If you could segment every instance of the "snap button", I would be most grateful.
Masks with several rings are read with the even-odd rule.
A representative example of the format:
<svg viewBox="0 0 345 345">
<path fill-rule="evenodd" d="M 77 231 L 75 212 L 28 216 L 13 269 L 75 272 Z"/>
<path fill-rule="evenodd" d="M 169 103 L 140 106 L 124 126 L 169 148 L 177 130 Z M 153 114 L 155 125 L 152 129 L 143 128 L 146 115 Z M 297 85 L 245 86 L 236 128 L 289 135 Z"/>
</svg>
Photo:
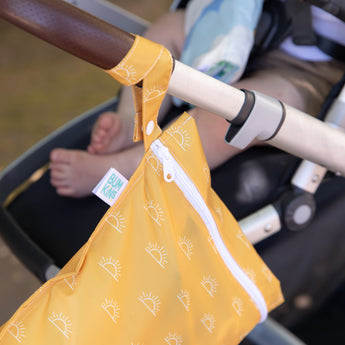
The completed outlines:
<svg viewBox="0 0 345 345">
<path fill-rule="evenodd" d="M 146 133 L 147 135 L 151 135 L 153 131 L 154 127 L 155 126 L 154 121 L 151 120 L 147 125 L 146 129 Z"/>
</svg>

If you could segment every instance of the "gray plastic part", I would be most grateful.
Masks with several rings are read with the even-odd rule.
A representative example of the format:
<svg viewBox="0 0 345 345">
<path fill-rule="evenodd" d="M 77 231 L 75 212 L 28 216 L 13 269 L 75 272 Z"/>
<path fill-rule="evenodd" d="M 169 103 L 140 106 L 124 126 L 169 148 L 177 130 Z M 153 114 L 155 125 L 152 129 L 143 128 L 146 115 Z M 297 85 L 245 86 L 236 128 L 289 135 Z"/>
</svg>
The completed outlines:
<svg viewBox="0 0 345 345">
<path fill-rule="evenodd" d="M 60 272 L 60 268 L 53 264 L 54 265 L 50 265 L 46 270 L 45 275 L 47 282 L 50 279 L 54 277 Z"/>
<path fill-rule="evenodd" d="M 288 330 L 271 318 L 269 316 L 266 321 L 257 325 L 253 330 L 253 331 L 248 334 L 247 338 L 251 341 L 256 345 L 267 345 L 271 344 L 278 345 L 307 345 L 303 341 L 298 338 Z"/>
<path fill-rule="evenodd" d="M 280 128 L 285 118 L 285 110 L 284 106 L 280 101 L 257 92 L 253 91 L 255 95 L 255 102 L 251 112 L 241 127 L 228 143 L 240 149 L 243 149 L 256 139 L 264 141 L 273 138 Z"/>
</svg>

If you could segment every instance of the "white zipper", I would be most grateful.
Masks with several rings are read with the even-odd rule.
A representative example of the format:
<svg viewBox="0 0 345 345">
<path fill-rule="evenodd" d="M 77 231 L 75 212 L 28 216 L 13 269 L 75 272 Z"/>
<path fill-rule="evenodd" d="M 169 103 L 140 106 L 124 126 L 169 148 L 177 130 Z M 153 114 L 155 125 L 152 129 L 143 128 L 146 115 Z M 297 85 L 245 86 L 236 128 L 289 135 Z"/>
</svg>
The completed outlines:
<svg viewBox="0 0 345 345">
<path fill-rule="evenodd" d="M 167 147 L 162 144 L 158 138 L 151 145 L 151 149 L 163 165 L 164 179 L 168 182 L 174 181 L 204 222 L 215 245 L 226 266 L 241 285 L 254 301 L 261 315 L 260 322 L 264 321 L 267 317 L 267 306 L 265 300 L 257 286 L 253 283 L 247 275 L 238 264 L 229 252 L 222 239 L 215 221 L 205 202 L 196 187 L 169 151 Z"/>
</svg>

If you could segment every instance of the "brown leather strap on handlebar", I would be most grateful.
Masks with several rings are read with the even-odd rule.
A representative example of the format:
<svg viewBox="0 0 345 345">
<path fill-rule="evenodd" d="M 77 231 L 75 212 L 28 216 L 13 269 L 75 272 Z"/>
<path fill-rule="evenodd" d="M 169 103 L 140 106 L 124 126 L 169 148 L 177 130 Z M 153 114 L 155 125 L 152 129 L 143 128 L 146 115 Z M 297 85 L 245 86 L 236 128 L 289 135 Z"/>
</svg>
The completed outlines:
<svg viewBox="0 0 345 345">
<path fill-rule="evenodd" d="M 72 54 L 104 69 L 111 69 L 119 63 L 131 47 L 134 41 L 134 36 L 97 18 L 62 0 L 0 0 L 0 17 L 44 40 Z"/>
</svg>

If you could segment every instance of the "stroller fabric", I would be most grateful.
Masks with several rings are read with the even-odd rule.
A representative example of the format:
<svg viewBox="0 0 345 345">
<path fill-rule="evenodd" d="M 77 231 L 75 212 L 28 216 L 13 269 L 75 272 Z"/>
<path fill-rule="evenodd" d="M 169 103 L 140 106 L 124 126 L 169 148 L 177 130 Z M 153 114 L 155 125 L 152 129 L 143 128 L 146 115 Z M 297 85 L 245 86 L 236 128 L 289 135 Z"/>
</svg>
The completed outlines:
<svg viewBox="0 0 345 345">
<path fill-rule="evenodd" d="M 137 36 L 133 46 L 121 62 L 109 73 L 124 85 L 133 85 L 137 113 L 134 140 L 144 140 L 146 152 L 140 164 L 117 201 L 106 213 L 87 242 L 66 265 L 57 276 L 47 282 L 26 301 L 0 330 L 0 344 L 51 344 L 119 344 L 123 345 L 168 344 L 222 345 L 239 343 L 256 324 L 266 318 L 268 312 L 283 301 L 279 283 L 248 241 L 231 214 L 210 186 L 210 174 L 193 119 L 186 112 L 163 133 L 157 124 L 157 115 L 168 86 L 173 64 L 170 53 L 163 47 Z"/>
</svg>

